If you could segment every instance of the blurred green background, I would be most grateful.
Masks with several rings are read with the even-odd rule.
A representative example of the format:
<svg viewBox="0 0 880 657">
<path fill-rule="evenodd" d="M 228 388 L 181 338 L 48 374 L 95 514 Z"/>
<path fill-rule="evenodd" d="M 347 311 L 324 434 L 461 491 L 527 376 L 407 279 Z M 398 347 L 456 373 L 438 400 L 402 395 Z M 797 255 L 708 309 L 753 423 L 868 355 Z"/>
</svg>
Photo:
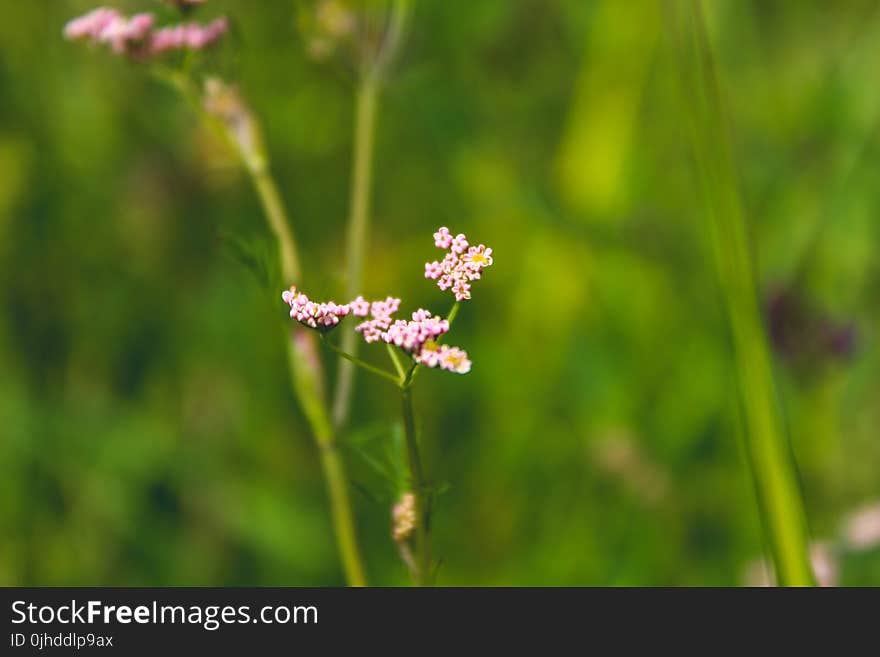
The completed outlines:
<svg viewBox="0 0 880 657">
<path fill-rule="evenodd" d="M 435 551 L 441 558 L 440 585 L 732 585 L 759 580 L 763 541 L 738 434 L 731 349 L 707 246 L 701 199 L 688 147 L 685 107 L 661 2 L 646 0 L 417 0 L 407 40 L 382 99 L 376 145 L 375 192 L 365 297 L 401 296 L 408 311 L 421 305 L 445 314 L 451 299 L 422 277 L 423 263 L 436 257 L 431 234 L 440 224 L 494 247 L 495 262 L 460 313 L 450 342 L 468 349 L 475 366 L 468 377 L 425 371 L 416 388 L 429 472 L 444 487 L 434 521 Z M 255 195 L 233 158 L 174 93 L 148 76 L 144 67 L 61 39 L 64 22 L 94 6 L 88 0 L 4 2 L 0 16 L 0 578 L 4 585 L 342 585 L 317 454 L 290 389 L 280 328 L 288 321 L 279 293 L 250 273 L 236 253 L 272 248 Z M 880 584 L 880 535 L 880 513 L 852 515 L 880 499 L 880 363 L 874 338 L 878 324 L 880 211 L 880 5 L 872 1 L 706 1 L 777 359 L 777 377 L 820 564 L 840 584 Z M 227 14 L 234 23 L 232 39 L 212 56 L 215 68 L 238 83 L 263 122 L 274 169 L 303 247 L 308 291 L 316 297 L 341 297 L 352 141 L 353 79 L 342 62 L 313 60 L 293 1 L 209 0 L 199 17 Z M 395 391 L 359 376 L 346 452 L 364 555 L 372 584 L 409 582 L 390 536 L 390 498 L 367 459 L 398 433 Z M 151 0 L 116 1 L 127 12 L 159 8 Z"/>
</svg>

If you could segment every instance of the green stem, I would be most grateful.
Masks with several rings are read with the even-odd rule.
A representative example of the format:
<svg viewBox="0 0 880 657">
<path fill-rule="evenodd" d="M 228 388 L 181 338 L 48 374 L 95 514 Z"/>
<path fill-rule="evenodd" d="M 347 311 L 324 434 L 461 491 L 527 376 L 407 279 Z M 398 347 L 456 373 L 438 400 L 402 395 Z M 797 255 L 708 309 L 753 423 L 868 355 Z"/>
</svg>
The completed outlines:
<svg viewBox="0 0 880 657">
<path fill-rule="evenodd" d="M 462 302 L 456 301 L 453 305 L 448 314 L 446 319 L 448 323 L 450 331 L 458 312 Z"/>
<path fill-rule="evenodd" d="M 353 299 L 361 292 L 369 219 L 369 214 L 372 179 L 372 165 L 376 110 L 378 90 L 376 80 L 370 75 L 361 80 L 357 93 L 354 132 L 354 159 L 350 196 L 350 214 L 348 226 L 347 253 L 346 298 Z M 333 405 L 333 421 L 338 428 L 344 425 L 349 413 L 353 381 L 353 364 L 341 359 L 338 366 L 337 384 Z M 356 333 L 349 331 L 343 335 L 341 346 L 345 352 L 353 354 L 357 352 L 358 344 Z"/>
<path fill-rule="evenodd" d="M 414 512 L 416 520 L 415 535 L 415 551 L 413 575 L 417 586 L 425 586 L 430 584 L 430 575 L 431 561 L 429 535 L 427 524 L 428 506 L 425 495 L 427 488 L 419 452 L 415 421 L 411 387 L 402 388 L 402 407 L 411 489 L 414 501 Z"/>
<path fill-rule="evenodd" d="M 248 170 L 262 206 L 269 225 L 279 244 L 283 277 L 287 283 L 299 283 L 301 275 L 301 266 L 297 253 L 296 242 L 291 228 L 276 184 L 266 166 L 255 167 L 247 166 Z"/>
<path fill-rule="evenodd" d="M 366 579 L 358 545 L 352 508 L 347 487 L 344 465 L 333 437 L 333 427 L 328 417 L 323 392 L 323 379 L 321 362 L 314 352 L 314 338 L 303 329 L 294 328 L 288 348 L 291 373 L 295 380 L 295 392 L 305 411 L 318 447 L 331 507 L 331 513 L 340 556 L 349 586 L 366 586 Z M 279 243 L 283 274 L 286 281 L 299 281 L 300 267 L 296 245 L 278 189 L 265 164 L 253 165 L 251 160 L 244 158 L 268 222 Z"/>
<path fill-rule="evenodd" d="M 344 465 L 333 437 L 333 428 L 329 418 L 323 392 L 323 379 L 321 362 L 316 353 L 313 336 L 302 328 L 294 327 L 288 343 L 289 365 L 295 393 L 306 415 L 318 447 L 331 507 L 331 514 L 339 552 L 349 586 L 366 586 L 366 578 L 358 546 L 353 513 L 347 487 Z M 279 242 L 282 259 L 282 270 L 286 280 L 297 280 L 299 275 L 299 263 L 292 234 L 288 231 L 286 214 L 275 184 L 266 169 L 249 170 L 268 221 Z"/>
<path fill-rule="evenodd" d="M 348 493 L 343 462 L 334 442 L 332 424 L 328 416 L 323 384 L 323 368 L 315 348 L 313 334 L 294 326 L 287 341 L 288 363 L 293 390 L 305 414 L 318 447 L 330 501 L 332 518 L 339 552 L 349 586 L 366 586 L 366 579 L 358 546 L 352 507 Z M 245 152 L 228 124 L 205 111 L 198 92 L 190 79 L 176 71 L 157 70 L 155 74 L 178 90 L 202 120 L 218 131 L 239 158 L 254 186 L 270 229 L 278 241 L 283 276 L 286 282 L 299 282 L 301 270 L 296 241 L 278 188 L 269 171 L 268 158 L 264 152 Z"/>
<path fill-rule="evenodd" d="M 793 458 L 779 407 L 772 369 L 771 357 L 762 321 L 746 220 L 740 196 L 739 186 L 728 135 L 724 108 L 699 0 L 670 0 L 681 46 L 681 69 L 690 94 L 687 106 L 692 125 L 692 142 L 706 202 L 706 212 L 718 277 L 732 337 L 741 403 L 745 449 L 756 491 L 764 531 L 775 566 L 779 584 L 787 586 L 814 585 L 815 580 L 809 561 L 807 520 Z"/>
<path fill-rule="evenodd" d="M 322 393 L 323 389 L 316 377 L 320 361 L 314 347 L 314 337 L 311 333 L 299 327 L 292 327 L 288 343 L 289 369 L 294 390 L 311 428 L 318 448 L 331 508 L 331 514 L 340 557 L 350 586 L 366 586 L 366 578 L 360 555 L 343 462 L 335 441 L 333 429 Z"/>
<path fill-rule="evenodd" d="M 357 91 L 354 124 L 353 166 L 350 189 L 347 249 L 346 299 L 352 299 L 362 293 L 363 274 L 369 227 L 372 186 L 374 142 L 379 91 L 395 54 L 402 40 L 409 11 L 409 0 L 394 0 L 382 45 L 373 60 L 365 65 L 361 73 Z M 333 404 L 333 421 L 337 428 L 344 426 L 350 410 L 354 371 L 352 363 L 341 360 L 338 366 L 337 381 Z M 347 332 L 342 339 L 342 349 L 349 354 L 357 354 L 358 342 L 353 332 Z"/>
<path fill-rule="evenodd" d="M 399 381 L 403 382 L 406 376 L 406 371 L 394 346 L 390 344 L 386 344 L 386 349 L 399 377 Z"/>
<path fill-rule="evenodd" d="M 322 336 L 323 343 L 347 361 L 362 368 L 367 371 L 373 374 L 381 377 L 391 382 L 398 387 L 401 385 L 401 378 L 387 371 L 373 365 L 345 351 Z"/>
</svg>

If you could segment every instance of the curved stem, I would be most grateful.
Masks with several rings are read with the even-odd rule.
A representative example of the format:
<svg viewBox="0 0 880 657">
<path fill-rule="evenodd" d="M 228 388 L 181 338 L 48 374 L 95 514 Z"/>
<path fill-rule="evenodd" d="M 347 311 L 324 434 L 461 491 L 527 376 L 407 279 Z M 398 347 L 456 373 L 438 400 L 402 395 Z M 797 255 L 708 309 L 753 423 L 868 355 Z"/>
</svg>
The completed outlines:
<svg viewBox="0 0 880 657">
<path fill-rule="evenodd" d="M 366 579 L 358 546 L 352 507 L 348 493 L 344 465 L 333 438 L 333 427 L 328 415 L 323 383 L 323 368 L 316 352 L 313 335 L 294 326 L 287 341 L 288 363 L 293 390 L 307 418 L 319 451 L 329 497 L 336 540 L 348 583 L 352 586 L 366 586 Z M 298 281 L 301 273 L 296 241 L 278 188 L 269 170 L 267 154 L 260 149 L 254 152 L 245 152 L 229 124 L 205 111 L 198 93 L 191 80 L 179 72 L 157 69 L 156 74 L 180 93 L 202 120 L 217 131 L 239 157 L 254 186 L 269 227 L 279 244 L 282 273 L 286 282 Z M 248 114 L 247 118 L 255 123 L 256 119 Z"/>
<path fill-rule="evenodd" d="M 289 369 L 294 390 L 311 428 L 318 448 L 331 508 L 331 513 L 339 554 L 350 586 L 367 586 L 366 578 L 359 550 L 351 502 L 349 496 L 343 461 L 336 444 L 332 425 L 326 407 L 322 386 L 316 385 L 321 382 L 316 379 L 317 365 L 321 362 L 316 353 L 313 334 L 299 327 L 292 327 L 288 343 Z"/>
<path fill-rule="evenodd" d="M 295 326 L 288 342 L 289 366 L 295 393 L 307 417 L 318 448 L 331 508 L 331 514 L 338 548 L 348 584 L 359 587 L 366 586 L 366 578 L 359 550 L 352 507 L 348 492 L 344 464 L 335 443 L 332 424 L 328 415 L 323 383 L 323 368 L 315 350 L 313 335 Z M 268 221 L 279 242 L 281 253 L 282 270 L 286 280 L 297 280 L 299 276 L 299 263 L 292 234 L 287 228 L 287 217 L 275 183 L 265 168 L 253 170 L 248 167 Z"/>
<path fill-rule="evenodd" d="M 384 370 L 348 353 L 322 336 L 323 343 L 347 361 L 362 368 L 367 371 L 384 379 L 388 380 L 398 387 L 401 385 L 400 378 L 391 373 Z"/>
<path fill-rule="evenodd" d="M 271 230 L 278 241 L 280 253 L 282 272 L 285 282 L 289 283 L 299 281 L 301 274 L 301 266 L 297 253 L 296 242 L 291 228 L 276 184 L 266 167 L 253 168 L 248 166 L 248 170 L 264 211 Z"/>
<path fill-rule="evenodd" d="M 413 573 L 416 585 L 425 586 L 430 584 L 431 555 L 429 534 L 427 525 L 428 505 L 426 498 L 427 485 L 425 479 L 420 456 L 415 422 L 411 387 L 404 387 L 402 391 L 402 408 L 411 488 L 414 501 L 414 512 L 416 521 L 415 536 L 415 553 Z"/>
<path fill-rule="evenodd" d="M 446 317 L 450 330 L 452 326 L 460 308 L 461 302 L 456 301 L 453 305 Z M 441 338 L 444 336 L 440 336 Z"/>
<path fill-rule="evenodd" d="M 386 349 L 398 375 L 401 383 L 405 380 L 406 375 L 406 371 L 394 346 L 390 344 L 386 344 Z"/>
</svg>

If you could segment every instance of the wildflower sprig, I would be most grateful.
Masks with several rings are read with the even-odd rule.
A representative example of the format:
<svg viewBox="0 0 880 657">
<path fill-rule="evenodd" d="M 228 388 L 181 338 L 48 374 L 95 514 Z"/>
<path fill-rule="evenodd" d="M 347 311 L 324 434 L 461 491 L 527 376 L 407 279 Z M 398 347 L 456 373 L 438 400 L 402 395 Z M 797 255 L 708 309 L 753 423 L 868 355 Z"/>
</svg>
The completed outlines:
<svg viewBox="0 0 880 657">
<path fill-rule="evenodd" d="M 458 347 L 441 344 L 450 329 L 462 302 L 471 298 L 470 282 L 482 279 L 483 269 L 493 264 L 492 249 L 481 244 L 472 247 L 464 234 L 453 235 L 445 226 L 434 233 L 435 246 L 449 250 L 443 261 L 425 264 L 425 277 L 437 281 L 441 290 L 452 290 L 456 300 L 445 319 L 422 307 L 412 312 L 409 319 L 394 318 L 401 306 L 401 299 L 392 297 L 370 302 L 360 296 L 346 303 L 314 302 L 294 286 L 283 292 L 282 299 L 290 308 L 290 316 L 301 324 L 317 331 L 327 346 L 344 358 L 368 372 L 390 382 L 400 389 L 409 474 L 409 489 L 393 510 L 393 538 L 417 585 L 431 584 L 435 573 L 428 532 L 432 490 L 425 476 L 420 454 L 411 387 L 421 367 L 440 369 L 461 374 L 469 373 L 472 365 L 467 352 Z M 349 314 L 361 319 L 354 329 L 369 344 L 384 342 L 395 369 L 391 372 L 366 362 L 333 343 L 328 337 Z"/>
<path fill-rule="evenodd" d="M 359 296 L 350 302 L 339 304 L 333 301 L 315 302 L 294 286 L 282 292 L 282 300 L 291 307 L 290 316 L 305 326 L 318 330 L 324 338 L 328 332 L 336 328 L 345 317 L 351 315 L 363 319 L 353 328 L 369 344 L 379 342 L 398 349 L 411 359 L 409 368 L 404 366 L 393 350 L 389 350 L 398 375 L 374 367 L 325 340 L 328 345 L 348 360 L 373 373 L 395 382 L 403 389 L 410 385 L 417 366 L 436 368 L 460 374 L 467 374 L 473 365 L 466 351 L 458 347 L 441 344 L 442 337 L 449 331 L 460 302 L 471 298 L 469 281 L 480 280 L 484 269 L 493 264 L 492 249 L 484 245 L 470 246 L 465 234 L 453 235 L 444 226 L 434 234 L 435 246 L 450 249 L 443 262 L 426 263 L 426 278 L 440 278 L 440 287 L 444 290 L 452 288 L 457 300 L 446 319 L 421 308 L 412 313 L 410 319 L 394 318 L 401 305 L 401 299 L 389 296 L 385 299 L 370 302 Z M 439 270 L 437 277 L 428 274 Z"/>
</svg>

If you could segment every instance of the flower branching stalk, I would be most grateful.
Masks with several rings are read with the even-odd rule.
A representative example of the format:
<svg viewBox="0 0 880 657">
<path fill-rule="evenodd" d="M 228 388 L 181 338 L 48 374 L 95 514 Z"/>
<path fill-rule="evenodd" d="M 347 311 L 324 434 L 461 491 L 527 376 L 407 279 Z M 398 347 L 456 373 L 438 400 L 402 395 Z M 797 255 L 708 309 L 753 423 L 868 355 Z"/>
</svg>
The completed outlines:
<svg viewBox="0 0 880 657">
<path fill-rule="evenodd" d="M 384 37 L 378 49 L 374 53 L 363 56 L 359 69 L 354 121 L 354 140 L 353 163 L 350 190 L 347 244 L 346 297 L 353 298 L 362 288 L 365 257 L 369 232 L 376 120 L 380 91 L 405 33 L 409 11 L 409 0 L 393 0 Z M 340 428 L 346 423 L 350 409 L 354 370 L 351 361 L 340 360 L 332 410 L 335 427 Z M 357 343 L 353 334 L 347 333 L 343 336 L 342 347 L 347 353 L 357 354 Z"/>
<path fill-rule="evenodd" d="M 408 491 L 404 496 L 404 500 L 396 509 L 404 510 L 410 527 L 407 531 L 400 531 L 399 527 L 395 529 L 394 536 L 399 545 L 402 556 L 417 586 L 427 586 L 432 584 L 434 571 L 432 559 L 429 529 L 431 510 L 431 488 L 421 459 L 413 396 L 413 383 L 421 363 L 414 361 L 405 369 L 396 350 L 388 343 L 388 354 L 396 370 L 396 374 L 373 365 L 345 351 L 331 342 L 323 333 L 322 338 L 326 345 L 353 365 L 360 367 L 368 373 L 390 382 L 400 390 L 402 417 L 407 455 L 408 481 Z M 445 321 L 450 328 L 460 307 L 460 301 L 455 301 Z M 436 341 L 439 345 L 441 334 Z"/>
<path fill-rule="evenodd" d="M 282 293 L 282 299 L 290 308 L 290 317 L 317 332 L 327 346 L 353 365 L 395 386 L 399 390 L 406 449 L 407 482 L 404 496 L 394 507 L 392 535 L 415 583 L 420 586 L 433 584 L 435 572 L 430 541 L 430 523 L 432 507 L 432 489 L 423 464 L 413 399 L 413 384 L 420 369 L 435 368 L 461 374 L 470 372 L 471 363 L 466 352 L 460 348 L 443 344 L 443 339 L 450 329 L 463 301 L 470 299 L 474 282 L 481 279 L 485 268 L 493 264 L 492 249 L 482 244 L 471 246 L 464 234 L 454 235 L 445 226 L 434 233 L 435 246 L 447 251 L 443 260 L 425 263 L 424 277 L 435 281 L 441 291 L 450 291 L 456 300 L 446 317 L 442 318 L 423 308 L 413 312 L 410 320 L 394 319 L 402 300 L 390 296 L 383 300 L 368 302 L 360 295 L 348 303 L 316 302 L 294 286 Z M 362 318 L 353 333 L 360 333 L 366 343 L 384 342 L 394 370 L 388 370 L 363 360 L 330 340 L 328 336 L 349 314 Z"/>
</svg>

